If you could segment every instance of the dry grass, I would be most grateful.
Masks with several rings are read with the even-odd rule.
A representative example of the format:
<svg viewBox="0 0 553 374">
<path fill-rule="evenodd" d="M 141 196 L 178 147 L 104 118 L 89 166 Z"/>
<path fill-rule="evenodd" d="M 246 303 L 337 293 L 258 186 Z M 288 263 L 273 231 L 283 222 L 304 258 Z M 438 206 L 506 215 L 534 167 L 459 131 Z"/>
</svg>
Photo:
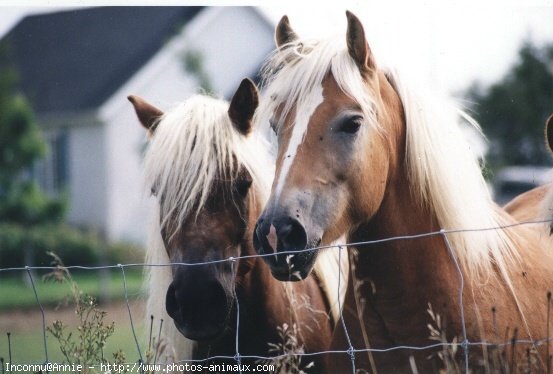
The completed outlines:
<svg viewBox="0 0 553 374">
<path fill-rule="evenodd" d="M 502 342 L 511 342 L 507 344 L 485 344 L 473 346 L 481 349 L 481 353 L 473 352 L 472 356 L 477 355 L 479 360 L 469 360 L 468 369 L 470 373 L 502 374 L 519 373 L 551 373 L 551 355 L 547 364 L 543 363 L 538 354 L 536 346 L 518 342 L 518 330 L 506 330 Z M 427 310 L 432 322 L 428 324 L 429 339 L 443 344 L 442 349 L 429 355 L 427 359 L 432 360 L 436 363 L 434 372 L 441 374 L 459 374 L 467 372 L 464 352 L 465 348 L 462 343 L 462 337 L 457 335 L 448 341 L 446 329 L 446 323 L 439 314 L 434 311 L 430 303 Z M 416 363 L 411 355 L 410 362 L 412 372 L 417 373 Z M 549 334 L 546 339 L 546 348 L 549 352 Z M 548 293 L 548 304 L 551 305 L 551 293 Z M 495 310 L 491 309 L 493 314 L 495 319 Z M 549 317 L 547 323 L 549 331 Z M 525 353 L 520 355 L 521 349 Z"/>
</svg>

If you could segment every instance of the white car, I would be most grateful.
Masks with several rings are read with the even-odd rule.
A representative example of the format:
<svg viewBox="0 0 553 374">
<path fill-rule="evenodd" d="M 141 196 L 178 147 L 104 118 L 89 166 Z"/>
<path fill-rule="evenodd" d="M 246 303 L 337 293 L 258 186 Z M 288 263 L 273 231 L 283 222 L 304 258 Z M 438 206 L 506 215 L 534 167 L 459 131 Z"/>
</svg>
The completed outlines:
<svg viewBox="0 0 553 374">
<path fill-rule="evenodd" d="M 514 166 L 501 169 L 495 176 L 493 185 L 494 199 L 499 205 L 503 205 L 507 203 L 515 197 L 534 188 L 548 183 L 553 182 L 553 169 L 549 167 L 539 166 Z"/>
</svg>

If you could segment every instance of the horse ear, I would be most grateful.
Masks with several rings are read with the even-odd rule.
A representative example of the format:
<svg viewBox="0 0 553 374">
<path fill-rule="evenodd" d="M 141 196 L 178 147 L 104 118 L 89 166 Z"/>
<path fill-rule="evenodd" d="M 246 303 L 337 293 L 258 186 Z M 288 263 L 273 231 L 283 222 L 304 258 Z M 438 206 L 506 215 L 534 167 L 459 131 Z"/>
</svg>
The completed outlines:
<svg viewBox="0 0 553 374">
<path fill-rule="evenodd" d="M 236 92 L 232 98 L 228 111 L 228 114 L 235 128 L 243 135 L 248 135 L 252 129 L 252 119 L 259 102 L 257 86 L 249 79 L 245 77 Z"/>
<path fill-rule="evenodd" d="M 551 114 L 547 119 L 545 124 L 545 128 L 546 144 L 551 152 L 553 152 L 553 114 Z"/>
<path fill-rule="evenodd" d="M 140 97 L 133 95 L 129 95 L 128 99 L 132 104 L 134 108 L 138 118 L 143 127 L 148 130 L 149 134 L 153 135 L 158 124 L 160 117 L 164 114 L 161 110 L 148 103 Z"/>
<path fill-rule="evenodd" d="M 275 40 L 276 44 L 279 48 L 288 43 L 290 43 L 298 39 L 298 35 L 294 32 L 290 25 L 288 17 L 284 15 L 279 22 L 275 30 Z"/>
<path fill-rule="evenodd" d="M 347 10 L 346 13 L 348 23 L 346 40 L 349 54 L 354 59 L 362 74 L 371 72 L 376 70 L 376 65 L 372 53 L 366 40 L 364 29 L 361 22 L 354 14 Z"/>
</svg>

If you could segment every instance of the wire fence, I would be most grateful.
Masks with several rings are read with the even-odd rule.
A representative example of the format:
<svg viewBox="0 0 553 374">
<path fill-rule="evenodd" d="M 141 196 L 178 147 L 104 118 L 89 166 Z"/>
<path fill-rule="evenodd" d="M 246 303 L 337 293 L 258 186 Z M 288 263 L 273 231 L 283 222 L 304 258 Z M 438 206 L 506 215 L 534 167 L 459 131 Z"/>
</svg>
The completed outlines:
<svg viewBox="0 0 553 374">
<path fill-rule="evenodd" d="M 344 354 L 348 355 L 351 361 L 351 372 L 355 374 L 357 370 L 355 358 L 355 353 L 381 353 L 405 350 L 414 351 L 432 350 L 438 348 L 461 347 L 463 351 L 464 372 L 469 374 L 469 347 L 477 346 L 482 347 L 501 347 L 517 344 L 526 344 L 536 346 L 540 346 L 553 341 L 553 337 L 549 337 L 549 329 L 551 293 L 548 294 L 547 321 L 547 337 L 535 340 L 513 339 L 498 343 L 484 341 L 476 342 L 469 341 L 467 336 L 463 295 L 465 284 L 465 279 L 456 255 L 448 238 L 448 234 L 468 232 L 503 230 L 523 225 L 552 224 L 553 219 L 546 220 L 526 221 L 502 226 L 473 229 L 442 229 L 438 231 L 413 235 L 396 236 L 383 239 L 335 245 L 322 246 L 296 251 L 283 251 L 278 254 L 296 255 L 300 253 L 323 249 L 336 248 L 339 252 L 339 260 L 343 254 L 343 247 L 354 247 L 359 250 L 368 246 L 394 241 L 409 240 L 438 236 L 442 237 L 457 271 L 459 278 L 458 296 L 460 308 L 462 342 L 442 342 L 419 346 L 400 345 L 387 348 L 358 348 L 354 347 L 343 316 L 343 305 L 340 309 L 340 322 L 345 333 L 348 346 L 347 350 L 328 350 L 317 352 L 297 352 L 292 355 L 304 357 Z M 133 339 L 135 344 L 138 361 L 123 364 L 127 370 L 145 373 L 148 366 L 145 362 L 143 353 L 138 339 L 130 304 L 127 280 L 125 269 L 134 268 L 178 266 L 199 266 L 219 263 L 230 262 L 233 275 L 236 276 L 236 260 L 272 256 L 274 254 L 259 254 L 235 257 L 212 261 L 189 263 L 181 262 L 166 264 L 153 264 L 137 263 L 96 266 L 64 266 L 63 269 L 72 270 L 87 270 L 96 271 L 110 269 L 116 269 L 120 271 L 124 294 L 124 299 Z M 0 268 L 0 275 L 11 272 L 26 272 L 37 306 L 40 310 L 41 318 L 44 359 L 39 365 L 44 368 L 43 372 L 50 373 L 53 364 L 49 358 L 47 338 L 46 313 L 35 285 L 34 270 L 59 270 L 57 266 L 27 266 L 22 267 Z M 235 356 L 211 356 L 200 359 L 189 359 L 176 361 L 172 364 L 200 364 L 215 360 L 232 360 L 236 362 L 238 371 L 242 372 L 242 359 L 248 359 L 268 361 L 287 358 L 290 354 L 273 355 L 269 356 L 241 355 L 240 350 L 239 332 L 240 328 L 240 305 L 234 289 L 234 299 L 237 308 L 236 319 Z M 12 333 L 6 332 L 8 352 L 4 352 L 0 352 L 0 373 L 11 372 L 6 364 L 4 355 L 7 353 L 8 362 L 13 364 L 12 359 Z M 340 300 L 340 279 L 342 279 L 341 269 L 339 266 L 338 289 L 338 300 Z M 546 368 L 550 373 L 550 362 Z M 91 366 L 102 367 L 100 363 Z M 23 363 L 29 365 L 33 365 L 38 363 Z"/>
</svg>

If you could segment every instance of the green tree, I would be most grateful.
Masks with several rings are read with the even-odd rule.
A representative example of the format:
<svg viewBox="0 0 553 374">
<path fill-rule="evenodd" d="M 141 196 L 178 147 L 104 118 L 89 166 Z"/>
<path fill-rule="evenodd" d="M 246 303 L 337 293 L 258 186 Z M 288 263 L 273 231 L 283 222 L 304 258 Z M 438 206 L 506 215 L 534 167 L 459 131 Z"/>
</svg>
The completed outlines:
<svg viewBox="0 0 553 374">
<path fill-rule="evenodd" d="M 9 222 L 27 225 L 32 225 L 61 220 L 65 212 L 65 205 L 63 201 L 50 198 L 41 190 L 32 178 L 31 172 L 33 164 L 45 155 L 47 148 L 36 122 L 31 108 L 23 96 L 17 91 L 17 74 L 9 59 L 9 47 L 3 43 L 0 47 L 0 222 Z"/>
<path fill-rule="evenodd" d="M 184 70 L 195 78 L 199 87 L 199 91 L 203 93 L 212 94 L 213 92 L 213 86 L 210 78 L 204 67 L 204 58 L 201 52 L 196 50 L 187 50 L 183 56 L 184 66 Z"/>
<path fill-rule="evenodd" d="M 488 87 L 483 87 L 477 83 L 473 83 L 466 94 L 470 102 L 474 103 L 473 110 L 475 118 L 479 121 L 491 142 L 489 154 L 489 160 L 493 168 L 504 165 L 543 164 L 550 163 L 550 158 L 544 146 L 544 123 L 547 116 L 553 112 L 553 44 L 536 47 L 531 41 L 524 41 L 518 53 L 518 59 L 502 79 Z"/>
</svg>

